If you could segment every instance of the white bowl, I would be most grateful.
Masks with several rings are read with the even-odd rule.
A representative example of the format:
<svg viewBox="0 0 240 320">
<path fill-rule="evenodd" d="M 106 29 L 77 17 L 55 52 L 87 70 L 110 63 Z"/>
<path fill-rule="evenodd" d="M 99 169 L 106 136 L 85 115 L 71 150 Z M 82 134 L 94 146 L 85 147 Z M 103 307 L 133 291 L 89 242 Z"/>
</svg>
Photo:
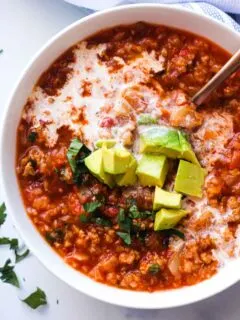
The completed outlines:
<svg viewBox="0 0 240 320">
<path fill-rule="evenodd" d="M 128 24 L 139 21 L 161 24 L 189 31 L 208 38 L 230 52 L 235 52 L 240 46 L 240 35 L 224 25 L 204 16 L 197 14 L 185 9 L 178 9 L 165 5 L 143 4 L 139 5 L 123 6 L 100 12 L 80 20 L 66 28 L 54 37 L 37 53 L 23 73 L 9 101 L 2 126 L 0 150 L 1 176 L 7 207 L 24 241 L 33 253 L 51 272 L 74 288 L 91 296 L 104 301 L 118 305 L 137 308 L 163 308 L 179 306 L 194 302 L 208 297 L 225 289 L 240 279 L 240 259 L 231 262 L 210 279 L 196 285 L 172 290 L 159 291 L 154 293 L 129 291 L 115 288 L 96 282 L 67 265 L 42 238 L 26 214 L 21 197 L 15 172 L 16 142 L 16 131 L 20 118 L 23 106 L 34 85 L 41 74 L 61 53 L 77 42 L 102 29 L 121 24 Z"/>
</svg>

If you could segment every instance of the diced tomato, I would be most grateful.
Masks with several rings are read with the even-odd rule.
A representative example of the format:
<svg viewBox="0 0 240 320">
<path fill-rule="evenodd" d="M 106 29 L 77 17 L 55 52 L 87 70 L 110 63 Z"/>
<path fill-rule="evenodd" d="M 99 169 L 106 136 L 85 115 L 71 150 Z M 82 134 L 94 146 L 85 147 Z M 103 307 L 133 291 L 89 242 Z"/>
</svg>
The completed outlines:
<svg viewBox="0 0 240 320">
<path fill-rule="evenodd" d="M 101 121 L 100 126 L 101 127 L 109 128 L 113 126 L 114 126 L 115 122 L 113 118 L 109 117 L 106 117 Z"/>
<path fill-rule="evenodd" d="M 108 217 L 113 218 L 117 216 L 119 212 L 119 209 L 115 207 L 104 207 L 103 210 L 103 214 Z"/>
</svg>

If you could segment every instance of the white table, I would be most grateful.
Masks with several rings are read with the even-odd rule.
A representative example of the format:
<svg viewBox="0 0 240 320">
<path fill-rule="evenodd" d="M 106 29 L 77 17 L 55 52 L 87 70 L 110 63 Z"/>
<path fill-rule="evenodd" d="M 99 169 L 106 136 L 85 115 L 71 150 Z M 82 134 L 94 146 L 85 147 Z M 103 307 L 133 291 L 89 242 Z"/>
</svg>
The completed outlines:
<svg viewBox="0 0 240 320">
<path fill-rule="evenodd" d="M 22 262 L 17 265 L 16 271 L 21 281 L 21 289 L 19 290 L 7 284 L 0 283 L 0 320 L 33 320 L 37 319 L 52 320 L 61 320 L 66 319 L 77 320 L 81 319 L 88 320 L 117 320 L 134 319 L 198 320 L 202 319 L 207 320 L 239 320 L 240 312 L 240 284 L 236 285 L 230 289 L 208 300 L 188 306 L 171 310 L 149 311 L 134 310 L 112 306 L 98 301 L 77 292 L 50 274 L 32 254 Z M 32 56 L 51 36 L 70 23 L 82 17 L 82 13 L 79 8 L 64 3 L 60 0 L 0 0 L 0 48 L 4 49 L 4 53 L 0 57 L 0 112 L 4 110 L 4 105 L 15 82 L 24 67 Z M 38 286 L 46 292 L 49 302 L 49 306 L 33 311 L 19 300 L 34 290 Z M 9 216 L 7 221 L 0 231 L 0 236 L 16 237 L 17 233 L 12 224 L 11 218 Z M 0 247 L 0 267 L 9 255 L 9 250 Z M 2 194 L 0 200 L 4 200 Z"/>
</svg>

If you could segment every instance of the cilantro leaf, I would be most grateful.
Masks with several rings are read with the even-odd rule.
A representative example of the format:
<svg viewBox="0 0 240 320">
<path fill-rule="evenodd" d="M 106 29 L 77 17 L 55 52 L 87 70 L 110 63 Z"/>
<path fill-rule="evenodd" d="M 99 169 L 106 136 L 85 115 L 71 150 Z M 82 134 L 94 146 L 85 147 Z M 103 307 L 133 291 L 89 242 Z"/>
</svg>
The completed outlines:
<svg viewBox="0 0 240 320">
<path fill-rule="evenodd" d="M 83 206 L 85 211 L 89 213 L 92 213 L 93 212 L 98 208 L 102 206 L 102 203 L 98 201 L 92 201 L 94 202 L 85 203 Z"/>
<path fill-rule="evenodd" d="M 132 223 L 130 218 L 126 216 L 124 209 L 121 208 L 118 215 L 117 220 L 121 231 L 116 232 L 117 235 L 123 240 L 125 244 L 130 245 L 131 243 L 131 233 L 130 235 Z"/>
<path fill-rule="evenodd" d="M 9 265 L 11 264 L 11 260 L 9 258 L 5 263 L 3 267 L 0 268 L 0 274 L 1 274 L 0 278 L 3 282 L 11 284 L 19 288 L 20 287 L 18 279 L 15 272 L 14 271 L 14 267 L 13 265 Z"/>
<path fill-rule="evenodd" d="M 36 288 L 38 289 L 23 300 L 22 301 L 27 304 L 27 305 L 33 309 L 35 309 L 42 305 L 46 305 L 47 303 L 46 295 L 44 291 L 39 288 Z"/>
<path fill-rule="evenodd" d="M 153 274 L 151 275 L 155 275 L 160 272 L 161 268 L 160 268 L 159 264 L 155 263 L 154 264 L 150 264 L 152 265 L 148 268 L 148 273 Z"/>
<path fill-rule="evenodd" d="M 26 257 L 27 257 L 30 252 L 29 249 L 27 249 L 21 254 L 20 255 L 16 249 L 15 252 L 15 263 L 19 263 L 21 261 Z"/>
<path fill-rule="evenodd" d="M 89 222 L 90 218 L 89 220 L 90 217 L 83 213 L 84 214 L 82 214 L 79 216 L 80 222 L 85 223 Z"/>
<path fill-rule="evenodd" d="M 78 154 L 83 145 L 78 138 L 74 138 L 71 142 L 71 143 L 67 152 L 67 155 L 68 161 L 73 172 L 74 173 L 75 173 L 76 167 L 76 157 Z"/>
<path fill-rule="evenodd" d="M 109 220 L 105 218 L 99 217 L 98 216 L 95 220 L 95 222 L 96 224 L 108 227 L 112 226 L 112 222 Z"/>
<path fill-rule="evenodd" d="M 123 240 L 125 244 L 130 245 L 131 243 L 131 238 L 130 233 L 124 232 L 116 232 L 117 235 Z"/>
<path fill-rule="evenodd" d="M 184 233 L 177 229 L 171 228 L 173 229 L 164 230 L 164 232 L 167 236 L 171 237 L 169 236 L 175 235 L 184 240 L 185 238 L 185 237 Z"/>
<path fill-rule="evenodd" d="M 126 216 L 124 209 L 121 208 L 119 211 L 119 213 L 117 219 L 119 226 L 121 230 L 122 231 L 126 231 L 124 232 L 130 233 L 132 224 L 132 222 L 130 218 Z"/>
<path fill-rule="evenodd" d="M 0 225 L 2 225 L 5 221 L 7 215 L 6 214 L 6 207 L 4 202 L 3 202 L 0 207 Z"/>
<path fill-rule="evenodd" d="M 59 242 L 61 243 L 64 239 L 65 234 L 63 230 L 59 228 L 57 228 L 49 232 L 46 232 L 45 235 L 46 240 L 51 244 L 53 244 L 55 242 Z"/>
<path fill-rule="evenodd" d="M 148 218 L 152 218 L 153 216 L 153 212 L 149 211 L 139 211 L 137 206 L 134 204 L 130 206 L 129 211 L 129 216 L 131 219 L 135 219 L 142 218 L 140 219 Z"/>
<path fill-rule="evenodd" d="M 140 217 L 140 213 L 136 205 L 132 205 L 129 209 L 129 217 L 133 219 L 136 219 Z"/>
<path fill-rule="evenodd" d="M 10 249 L 16 250 L 18 247 L 18 239 L 14 238 L 12 239 L 5 237 L 1 238 L 0 239 L 0 245 L 8 245 L 8 244 L 10 245 Z"/>
<path fill-rule="evenodd" d="M 32 132 L 29 133 L 28 138 L 27 136 L 28 141 L 32 143 L 36 141 L 37 137 L 37 132 L 32 131 Z"/>
</svg>

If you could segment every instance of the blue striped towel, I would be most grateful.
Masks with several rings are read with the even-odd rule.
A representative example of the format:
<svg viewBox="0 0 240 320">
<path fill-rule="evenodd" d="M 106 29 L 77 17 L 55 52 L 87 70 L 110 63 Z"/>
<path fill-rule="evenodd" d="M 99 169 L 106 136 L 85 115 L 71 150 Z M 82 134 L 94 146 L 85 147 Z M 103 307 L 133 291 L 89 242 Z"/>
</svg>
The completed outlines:
<svg viewBox="0 0 240 320">
<path fill-rule="evenodd" d="M 82 7 L 82 9 L 86 15 L 95 11 L 105 9 L 114 6 L 122 4 L 147 3 L 158 3 L 171 4 L 174 6 L 181 7 L 181 6 L 211 17 L 226 24 L 231 28 L 236 30 L 240 32 L 240 25 L 236 22 L 240 22 L 240 0 L 209 0 L 205 2 L 197 0 L 190 2 L 187 0 L 144 0 L 146 1 L 138 0 L 129 0 L 125 1 L 117 0 L 90 0 L 66 0 L 66 1 L 78 6 Z M 229 15 L 225 13 L 227 11 Z"/>
</svg>

